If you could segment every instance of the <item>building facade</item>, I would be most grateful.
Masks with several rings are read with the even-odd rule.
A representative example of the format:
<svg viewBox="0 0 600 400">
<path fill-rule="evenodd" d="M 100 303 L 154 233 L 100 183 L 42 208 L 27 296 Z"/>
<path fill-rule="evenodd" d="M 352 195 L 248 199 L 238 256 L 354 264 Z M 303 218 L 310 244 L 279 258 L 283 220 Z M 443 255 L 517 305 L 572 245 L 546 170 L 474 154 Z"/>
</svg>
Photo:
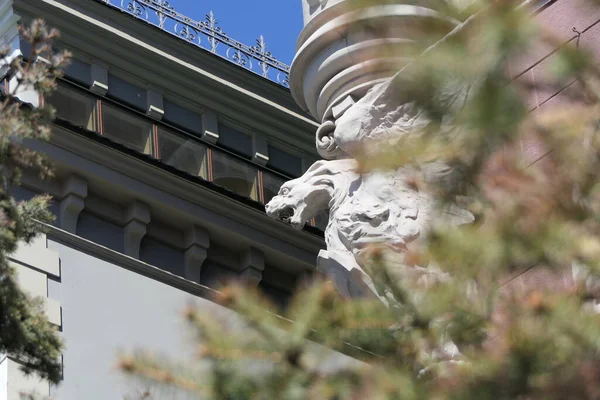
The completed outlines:
<svg viewBox="0 0 600 400">
<path fill-rule="evenodd" d="M 22 287 L 33 295 L 45 298 L 48 317 L 65 341 L 63 382 L 55 387 L 19 373 L 17 359 L 3 356 L 0 366 L 0 398 L 16 399 L 20 390 L 34 390 L 57 399 L 117 399 L 133 392 L 136 386 L 115 369 L 119 353 L 141 348 L 184 360 L 192 356 L 180 312 L 190 303 L 226 319 L 230 313 L 209 300 L 217 288 L 233 278 L 258 287 L 283 306 L 297 285 L 314 275 L 316 258 L 323 245 L 321 219 L 299 231 L 266 216 L 263 208 L 284 181 L 301 175 L 319 157 L 313 136 L 320 124 L 296 105 L 288 90 L 287 67 L 268 54 L 262 39 L 248 47 L 225 36 L 210 13 L 204 21 L 196 21 L 181 15 L 158 0 L 0 0 L 0 38 L 27 56 L 27 45 L 19 40 L 16 26 L 39 16 L 62 33 L 56 48 L 72 51 L 74 58 L 57 92 L 45 100 L 24 92 L 23 99 L 32 103 L 48 101 L 59 111 L 50 143 L 29 142 L 30 147 L 48 155 L 56 167 L 55 179 L 41 181 L 32 174 L 24 175 L 23 186 L 15 189 L 14 196 L 24 200 L 38 193 L 49 193 L 55 198 L 52 209 L 57 218 L 45 235 L 13 256 Z M 597 52 L 600 10 L 571 0 L 559 0 L 541 3 L 534 17 L 569 42 L 574 41 Z M 366 86 L 393 72 L 385 60 L 368 75 L 358 75 L 343 46 L 330 45 L 323 54 L 329 68 L 311 76 L 322 86 L 300 87 L 304 82 L 294 82 L 309 98 L 335 99 L 345 93 L 347 83 L 357 76 Z M 541 47 L 511 64 L 511 78 L 538 82 L 550 76 L 546 66 L 556 49 Z M 525 94 L 532 111 L 561 100 L 570 101 L 577 82 L 552 82 Z M 570 284 L 571 272 L 559 277 L 531 269 L 509 280 L 512 287 L 528 284 Z M 541 149 L 534 140 L 522 143 L 523 155 L 533 163 L 542 162 L 549 149 Z M 326 9 L 341 1 L 304 0 L 305 7 Z M 325 119 L 336 112 L 325 104 L 312 113 Z M 326 79 L 336 82 L 334 86 L 323 87 Z M 327 98 L 313 91 L 317 88 L 329 94 Z M 340 44 L 348 39 L 338 31 Z M 368 47 L 354 49 L 364 55 Z M 344 62 L 335 62 L 338 52 Z"/>
<path fill-rule="evenodd" d="M 17 35 L 16 25 L 40 17 L 62 33 L 54 47 L 71 51 L 73 59 L 53 96 L 40 100 L 35 93 L 23 93 L 20 98 L 35 105 L 46 100 L 58 110 L 50 142 L 28 144 L 52 159 L 56 177 L 42 182 L 33 174 L 25 173 L 22 186 L 14 191 L 16 199 L 26 199 L 38 193 L 51 193 L 56 220 L 45 235 L 13 257 L 22 287 L 33 295 L 47 298 L 47 314 L 65 341 L 63 382 L 56 387 L 19 375 L 17 359 L 5 358 L 0 367 L 0 398 L 16 398 L 18 391 L 33 389 L 57 399 L 118 399 L 131 392 L 130 383 L 115 368 L 119 352 L 142 348 L 185 358 L 189 354 L 181 313 L 189 303 L 227 313 L 209 300 L 215 289 L 232 279 L 256 286 L 282 306 L 298 284 L 314 274 L 316 255 L 323 246 L 321 229 L 309 226 L 300 232 L 266 216 L 264 206 L 284 182 L 300 175 L 317 157 L 313 137 L 317 124 L 296 106 L 286 86 L 288 67 L 267 53 L 262 37 L 255 46 L 246 46 L 227 37 L 216 24 L 212 14 L 198 24 L 158 1 L 34 0 L 1 1 L 2 39 L 27 56 L 28 47 Z"/>
</svg>

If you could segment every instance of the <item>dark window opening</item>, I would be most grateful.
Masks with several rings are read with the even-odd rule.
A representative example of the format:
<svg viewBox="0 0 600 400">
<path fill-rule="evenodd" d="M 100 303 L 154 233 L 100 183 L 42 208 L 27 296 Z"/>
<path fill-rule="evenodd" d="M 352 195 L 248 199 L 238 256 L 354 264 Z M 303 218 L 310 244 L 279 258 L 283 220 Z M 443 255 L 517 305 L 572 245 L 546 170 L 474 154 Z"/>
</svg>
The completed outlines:
<svg viewBox="0 0 600 400">
<path fill-rule="evenodd" d="M 202 116 L 177 104 L 166 99 L 163 100 L 164 113 L 163 120 L 173 125 L 197 134 L 201 134 L 203 132 L 202 123 Z"/>
<path fill-rule="evenodd" d="M 64 70 L 64 76 L 68 79 L 75 82 L 88 86 L 91 84 L 91 65 L 79 60 L 75 58 L 72 58 L 68 66 Z"/>
<path fill-rule="evenodd" d="M 218 144 L 223 147 L 235 153 L 251 159 L 253 155 L 252 150 L 252 140 L 251 136 L 245 134 L 235 129 L 219 123 L 219 137 Z"/>
<path fill-rule="evenodd" d="M 281 172 L 292 177 L 298 177 L 302 175 L 302 162 L 301 158 L 288 153 L 276 147 L 269 145 L 268 147 L 269 161 L 267 165 L 271 168 L 279 172 Z"/>
<path fill-rule="evenodd" d="M 56 114 L 60 117 L 65 119 L 76 125 L 92 131 L 98 131 L 97 106 L 97 101 L 93 97 L 81 94 L 67 89 L 59 85 L 57 90 L 47 97 L 46 101 L 56 109 Z"/>
<path fill-rule="evenodd" d="M 281 186 L 288 178 L 270 170 L 261 168 L 248 160 L 232 153 L 204 143 L 190 132 L 167 126 L 118 103 L 93 94 L 87 89 L 79 88 L 73 83 L 67 83 L 63 80 L 57 91 L 46 97 L 46 101 L 56 108 L 58 116 L 84 129 L 97 133 L 138 152 L 151 156 L 179 170 L 212 182 L 237 194 L 258 202 L 267 203 L 277 194 Z M 252 138 L 242 133 L 224 128 L 225 145 L 229 144 L 247 155 L 251 154 Z"/>
<path fill-rule="evenodd" d="M 258 170 L 252 165 L 244 162 L 232 156 L 226 154 L 213 151 L 211 155 L 212 159 L 212 168 L 213 182 L 218 185 L 226 188 L 236 193 L 250 198 L 254 200 L 258 200 Z"/>
<path fill-rule="evenodd" d="M 173 133 L 162 128 L 158 128 L 158 152 L 157 157 L 163 162 L 185 172 L 195 176 L 198 176 L 204 179 L 208 179 L 208 169 L 207 148 L 198 142 L 180 135 Z"/>
<path fill-rule="evenodd" d="M 103 118 L 103 135 L 115 141 L 144 154 L 152 154 L 152 124 L 148 121 L 126 112 L 119 110 L 115 107 L 103 104 L 102 108 Z"/>
<path fill-rule="evenodd" d="M 139 109 L 145 111 L 147 105 L 146 102 L 146 90 L 126 81 L 109 74 L 108 77 L 108 96 L 119 100 L 129 105 Z"/>
</svg>

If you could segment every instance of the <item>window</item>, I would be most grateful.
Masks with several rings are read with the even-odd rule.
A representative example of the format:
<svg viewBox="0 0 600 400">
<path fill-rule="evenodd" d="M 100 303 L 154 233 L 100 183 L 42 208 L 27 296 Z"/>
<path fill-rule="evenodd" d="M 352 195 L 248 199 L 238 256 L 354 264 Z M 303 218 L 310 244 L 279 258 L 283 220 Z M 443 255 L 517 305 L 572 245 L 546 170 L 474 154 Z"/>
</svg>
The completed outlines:
<svg viewBox="0 0 600 400">
<path fill-rule="evenodd" d="M 207 148 L 199 143 L 195 141 L 176 134 L 159 127 L 158 130 L 158 150 L 157 157 L 163 162 L 185 172 L 195 176 L 198 176 L 204 179 L 208 179 L 207 166 Z"/>
<path fill-rule="evenodd" d="M 90 64 L 88 64 L 75 58 L 72 58 L 68 66 L 64 70 L 64 74 L 68 79 L 84 84 L 85 86 L 89 86 L 91 82 L 91 68 Z"/>
<path fill-rule="evenodd" d="M 95 132 L 132 150 L 152 156 L 163 163 L 194 176 L 210 181 L 239 195 L 258 202 L 267 203 L 278 193 L 280 188 L 289 178 L 274 171 L 265 170 L 250 162 L 253 145 L 252 137 L 227 126 L 220 125 L 220 144 L 232 152 L 216 148 L 211 148 L 189 133 L 191 129 L 185 131 L 166 126 L 117 103 L 88 93 L 70 84 L 60 86 L 52 95 L 47 97 L 47 101 L 55 107 L 58 115 L 74 124 Z M 269 166 L 280 170 L 291 176 L 301 175 L 301 159 L 276 148 L 269 146 L 271 160 Z M 188 112 L 188 124 L 201 127 L 201 116 L 181 108 L 182 115 Z"/>
<path fill-rule="evenodd" d="M 280 187 L 286 182 L 286 180 L 274 174 L 264 171 L 262 175 L 264 200 L 265 204 L 269 202 L 272 198 L 276 196 L 279 191 Z"/>
<path fill-rule="evenodd" d="M 292 177 L 298 177 L 302 175 L 302 163 L 301 158 L 288 153 L 276 147 L 269 145 L 268 148 L 269 159 L 268 166 L 273 169 L 283 173 Z"/>
<path fill-rule="evenodd" d="M 258 192 L 257 183 L 258 173 L 257 169 L 250 164 L 237 159 L 235 157 L 214 151 L 211 153 L 212 163 L 212 168 L 213 182 L 218 185 L 231 190 L 236 193 L 258 201 Z"/>
<path fill-rule="evenodd" d="M 21 51 L 24 57 L 29 59 L 32 55 L 32 51 L 33 49 L 30 41 L 26 39 L 21 35 L 19 35 L 19 41 L 16 45 Z M 12 43 L 11 45 L 11 49 L 13 49 L 15 44 L 16 43 Z"/>
<path fill-rule="evenodd" d="M 196 113 L 168 100 L 164 99 L 163 104 L 165 115 L 164 113 L 163 120 L 168 122 L 174 125 L 185 129 L 197 134 L 201 134 L 203 132 L 202 127 L 202 118 L 200 114 Z"/>
<path fill-rule="evenodd" d="M 147 105 L 146 102 L 146 90 L 143 89 L 133 84 L 109 74 L 108 77 L 108 94 L 109 96 L 122 101 L 141 110 L 145 110 Z"/>
<path fill-rule="evenodd" d="M 128 112 L 121 111 L 116 108 L 103 102 L 102 110 L 103 118 L 103 135 L 115 141 L 144 154 L 152 154 L 152 124 L 146 120 L 135 116 Z"/>
<path fill-rule="evenodd" d="M 253 153 L 252 139 L 251 136 L 245 134 L 235 129 L 219 123 L 219 137 L 218 144 L 236 153 L 252 159 Z"/>
<path fill-rule="evenodd" d="M 74 124 L 93 131 L 98 131 L 98 125 L 96 109 L 97 101 L 91 97 L 68 89 L 60 85 L 57 90 L 47 97 L 47 101 L 56 109 L 57 115 L 69 121 Z"/>
</svg>

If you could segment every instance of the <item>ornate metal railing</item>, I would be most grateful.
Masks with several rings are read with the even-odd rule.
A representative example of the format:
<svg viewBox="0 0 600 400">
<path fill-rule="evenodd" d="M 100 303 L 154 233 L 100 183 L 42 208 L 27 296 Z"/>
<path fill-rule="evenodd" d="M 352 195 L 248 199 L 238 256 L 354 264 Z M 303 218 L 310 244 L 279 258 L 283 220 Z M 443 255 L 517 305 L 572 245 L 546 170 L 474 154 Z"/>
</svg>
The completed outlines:
<svg viewBox="0 0 600 400">
<path fill-rule="evenodd" d="M 168 0 L 93 0 L 107 5 L 132 15 L 197 46 L 220 56 L 238 65 L 286 87 L 290 84 L 288 80 L 290 67 L 273 56 L 268 50 L 262 34 L 254 46 L 248 46 L 231 38 L 218 26 L 217 21 L 212 11 L 206 16 L 204 21 L 196 21 L 176 11 Z"/>
</svg>

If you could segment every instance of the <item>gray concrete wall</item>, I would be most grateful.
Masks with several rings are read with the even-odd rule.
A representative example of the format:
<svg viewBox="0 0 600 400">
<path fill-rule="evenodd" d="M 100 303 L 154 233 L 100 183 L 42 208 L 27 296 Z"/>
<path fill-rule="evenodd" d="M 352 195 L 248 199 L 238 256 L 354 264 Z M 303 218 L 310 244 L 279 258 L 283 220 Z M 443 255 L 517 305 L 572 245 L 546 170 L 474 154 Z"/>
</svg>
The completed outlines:
<svg viewBox="0 0 600 400">
<path fill-rule="evenodd" d="M 87 399 L 92 400 L 123 399 L 125 395 L 134 394 L 138 388 L 145 388 L 142 383 L 125 377 L 116 368 L 120 352 L 140 349 L 167 354 L 172 358 L 182 360 L 189 359 L 194 351 L 193 341 L 186 337 L 187 331 L 182 316 L 183 309 L 191 303 L 216 314 L 231 314 L 222 307 L 150 278 L 146 277 L 62 244 L 49 240 L 48 247 L 59 252 L 61 261 L 61 281 L 48 281 L 49 296 L 61 302 L 63 317 L 62 336 L 66 345 L 64 353 L 64 381 L 51 391 L 57 400 Z"/>
<path fill-rule="evenodd" d="M 230 329 L 246 329 L 238 315 L 206 299 L 210 289 L 177 277 L 171 281 L 166 279 L 162 270 L 136 260 L 129 262 L 138 264 L 140 271 L 134 271 L 127 263 L 127 257 L 81 238 L 53 229 L 47 238 L 48 251 L 60 256 L 60 273 L 48 278 L 48 300 L 60 305 L 62 319 L 55 324 L 61 327 L 61 335 L 67 348 L 63 351 L 64 380 L 58 386 L 49 388 L 54 400 L 67 400 L 82 399 L 91 400 L 136 399 L 141 390 L 150 390 L 154 398 L 174 400 L 190 398 L 180 393 L 126 376 L 117 369 L 119 356 L 139 350 L 165 356 L 172 361 L 183 362 L 192 360 L 198 344 L 192 337 L 192 331 L 186 325 L 182 313 L 188 305 L 194 305 L 219 320 L 226 322 Z M 328 350 L 311 342 L 315 353 L 322 357 L 319 368 L 322 372 L 338 369 L 342 365 L 365 366 L 342 354 Z M 161 273 L 152 278 L 145 269 L 155 269 Z M 176 284 L 178 279 L 182 282 L 187 282 L 185 288 Z M 0 367 L 0 390 L 2 390 L 2 371 Z M 198 379 L 202 378 L 203 370 L 198 370 Z M 38 388 L 32 383 L 28 383 L 27 388 Z"/>
</svg>

